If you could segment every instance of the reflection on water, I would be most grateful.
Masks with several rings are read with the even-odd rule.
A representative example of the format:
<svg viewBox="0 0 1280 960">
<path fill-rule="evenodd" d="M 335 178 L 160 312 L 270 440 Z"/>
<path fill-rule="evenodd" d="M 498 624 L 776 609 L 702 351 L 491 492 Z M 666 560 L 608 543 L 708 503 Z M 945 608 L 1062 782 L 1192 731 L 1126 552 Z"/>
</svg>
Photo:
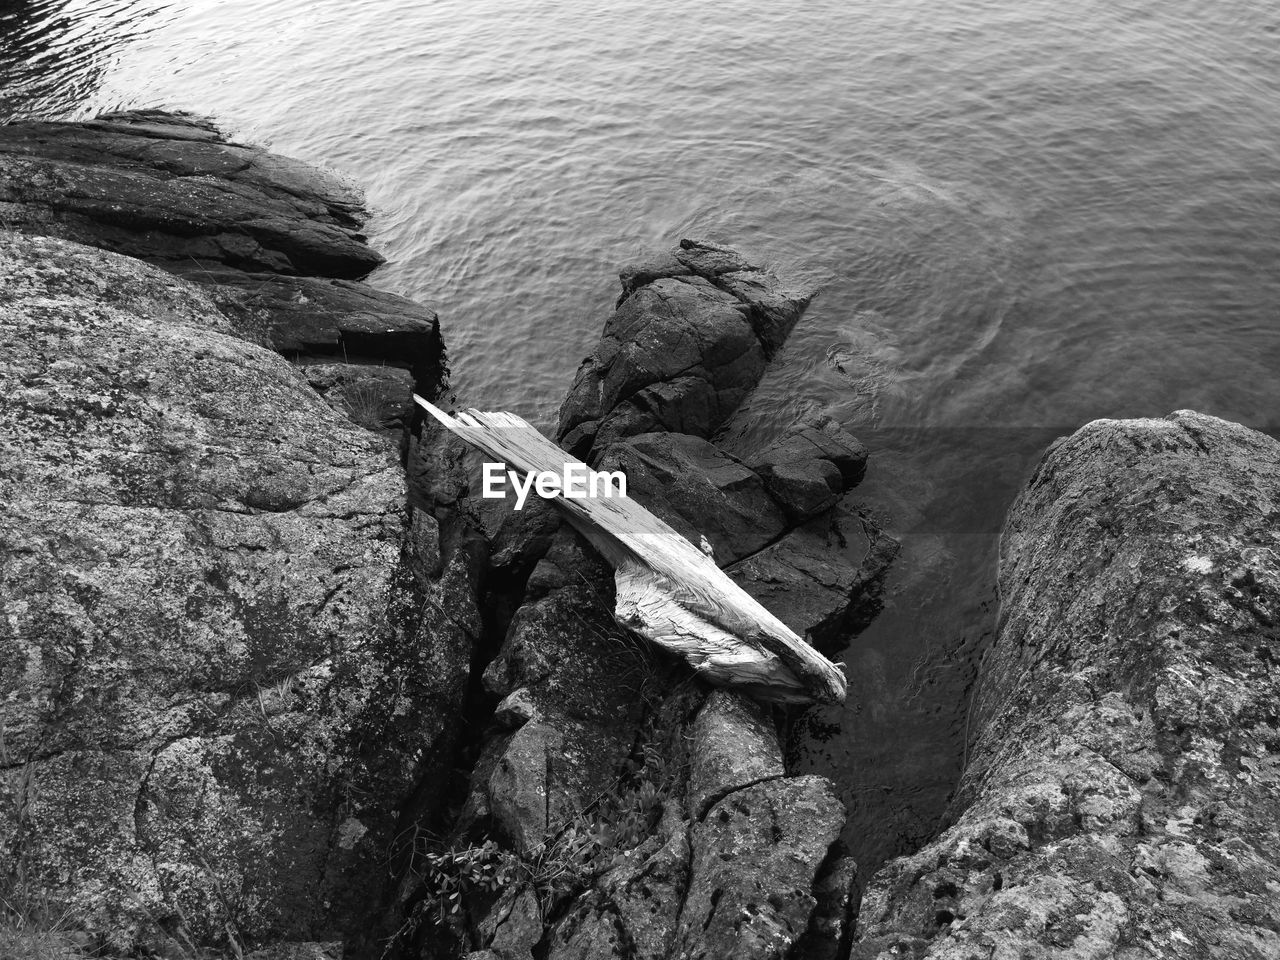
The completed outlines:
<svg viewBox="0 0 1280 960">
<path fill-rule="evenodd" d="M 391 261 L 378 280 L 439 309 L 466 398 L 547 424 L 617 295 L 611 276 L 620 264 L 690 234 L 733 243 L 821 292 L 726 442 L 739 447 L 767 438 L 806 412 L 826 413 L 869 442 L 873 459 L 859 498 L 904 543 L 881 617 L 847 651 L 852 695 L 844 711 L 815 711 L 796 730 L 795 763 L 834 776 L 853 812 L 844 838 L 865 869 L 919 842 L 937 823 L 962 760 L 974 655 L 992 629 L 995 534 L 1011 499 L 1049 438 L 1098 416 L 1159 415 L 1187 406 L 1259 426 L 1271 423 L 1280 386 L 1280 167 L 1280 62 L 1274 7 L 1256 0 L 1078 0 L 992 0 L 689 4 L 673 0 L 570 4 L 541 0 L 375 0 L 357 5 L 330 0 L 175 0 L 171 3 L 28 3 L 5 15 L 7 111 L 83 116 L 114 105 L 177 107 L 224 117 L 241 136 L 342 170 L 366 185 L 378 211 L 373 234 Z"/>
<path fill-rule="evenodd" d="M 151 31 L 151 18 L 169 4 L 136 0 L 97 0 L 93 3 L 74 0 L 13 0 L 0 6 L 0 122 L 60 115 L 89 101 L 100 87 L 104 73 L 112 67 L 117 52 L 130 41 Z"/>
</svg>

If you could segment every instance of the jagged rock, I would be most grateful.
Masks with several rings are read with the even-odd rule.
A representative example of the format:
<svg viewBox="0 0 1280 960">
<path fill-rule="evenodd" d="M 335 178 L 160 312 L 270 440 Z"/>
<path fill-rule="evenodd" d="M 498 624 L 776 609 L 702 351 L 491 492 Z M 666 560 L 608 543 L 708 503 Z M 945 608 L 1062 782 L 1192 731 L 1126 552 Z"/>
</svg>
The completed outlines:
<svg viewBox="0 0 1280 960">
<path fill-rule="evenodd" d="M 678 804 L 671 804 L 652 843 L 640 849 L 623 864 L 606 875 L 598 887 L 614 905 L 620 926 L 625 930 L 634 960 L 659 960 L 667 956 L 674 942 L 680 907 L 688 885 L 690 864 L 689 827 L 680 817 Z"/>
<path fill-rule="evenodd" d="M 504 891 L 495 907 L 480 925 L 481 936 L 489 943 L 488 948 L 504 960 L 532 960 L 533 949 L 543 938 L 543 921 L 541 909 L 535 891 L 529 886 L 508 888 Z"/>
<path fill-rule="evenodd" d="M 570 924 L 565 924 L 558 928 L 551 941 L 547 960 L 624 960 L 628 953 L 616 911 L 611 906 L 598 904 L 595 898 L 589 895 L 577 904 Z"/>
<path fill-rule="evenodd" d="M 0 138 L 0 168 L 4 173 L 0 199 L 11 228 L 61 236 L 149 261 L 226 263 L 239 269 L 359 279 L 384 261 L 366 245 L 359 231 L 365 217 L 360 190 L 330 174 L 255 147 L 225 142 L 211 123 L 188 115 L 140 111 L 115 115 L 90 123 L 23 122 L 6 125 Z M 198 132 L 198 140 L 183 135 Z"/>
<path fill-rule="evenodd" d="M 489 808 L 496 823 L 517 852 L 527 854 L 546 838 L 548 827 L 549 766 L 551 758 L 564 749 L 564 736 L 555 726 L 540 722 L 532 722 L 524 725 L 513 734 L 490 776 L 488 788 Z"/>
<path fill-rule="evenodd" d="M 8 229 L 71 240 L 149 261 L 210 289 L 218 306 L 235 323 L 230 332 L 290 356 L 327 356 L 347 362 L 389 363 L 410 370 L 421 392 L 435 393 L 446 374 L 437 317 L 430 309 L 356 281 L 384 262 L 360 233 L 367 216 L 359 189 L 334 175 L 256 147 L 228 142 L 211 122 L 190 115 L 135 110 L 82 123 L 23 122 L 0 126 L 0 215 Z"/>
<path fill-rule="evenodd" d="M 623 273 L 624 295 L 593 352 L 582 365 L 561 411 L 557 435 L 567 450 L 583 458 L 621 438 L 656 430 L 707 437 L 723 425 L 758 381 L 769 356 L 794 325 L 809 298 L 786 293 L 776 278 L 749 264 L 728 248 L 686 240 L 665 265 L 652 265 Z"/>
<path fill-rule="evenodd" d="M 675 956 L 696 960 L 725 957 L 781 960 L 806 929 L 815 901 L 810 892 L 819 868 L 844 824 L 844 809 L 823 777 L 808 776 L 767 780 L 729 794 L 714 805 L 693 831 L 691 879 L 679 923 Z"/>
<path fill-rule="evenodd" d="M 489 691 L 506 696 L 519 689 L 536 719 L 519 728 L 506 746 L 488 783 L 488 802 L 472 805 L 489 811 L 518 850 L 527 851 L 542 841 L 548 832 L 558 830 L 593 799 L 608 792 L 634 744 L 637 729 L 644 715 L 642 699 L 648 687 L 662 682 L 649 668 L 645 652 L 616 626 L 593 585 L 580 582 L 557 589 L 517 610 L 498 657 L 488 666 L 483 677 Z"/>
<path fill-rule="evenodd" d="M 858 879 L 857 863 L 849 856 L 838 856 L 830 859 L 824 866 L 815 882 L 813 892 L 816 902 L 808 928 L 791 955 L 797 960 L 836 960 L 847 955 L 849 940 L 854 928 L 853 899 Z"/>
<path fill-rule="evenodd" d="M 773 274 L 761 266 L 750 262 L 733 248 L 708 242 L 684 239 L 672 253 L 675 260 L 696 275 L 709 280 L 750 306 L 752 326 L 769 360 L 785 341 L 813 294 L 789 289 Z"/>
<path fill-rule="evenodd" d="M 572 529 L 539 502 L 518 514 L 502 503 L 479 504 L 473 489 L 454 489 L 449 502 L 476 514 L 493 545 L 493 572 L 524 601 L 512 612 L 500 651 L 484 671 L 485 690 L 501 700 L 474 771 L 458 834 L 473 839 L 492 829 L 516 852 L 541 863 L 561 835 L 615 837 L 608 812 L 637 775 L 651 791 L 661 780 L 662 816 L 653 833 L 630 850 L 600 849 L 588 875 L 579 874 L 544 907 L 550 928 L 533 952 L 550 960 L 612 957 L 645 960 L 700 956 L 779 957 L 806 931 L 815 902 L 811 891 L 843 822 L 843 809 L 821 777 L 786 779 L 777 732 L 764 709 L 731 693 L 706 694 L 682 666 L 631 638 L 613 621 L 613 573 Z M 857 525 L 853 544 L 841 539 L 827 494 L 823 495 L 824 528 L 787 535 L 793 525 L 758 473 L 705 440 L 753 385 L 768 355 L 798 316 L 804 298 L 785 299 L 776 282 L 729 249 L 687 243 L 666 260 L 624 274 L 624 295 L 597 352 L 586 362 L 564 411 L 562 443 L 602 468 L 627 471 L 628 493 L 697 542 L 705 532 L 722 564 L 754 556 L 778 544 L 789 544 L 747 578 L 748 589 L 769 590 L 764 574 L 784 570 L 800 602 L 789 614 L 805 628 L 848 624 L 857 592 L 882 571 L 891 543 Z M 860 479 L 858 443 L 832 427 L 804 426 L 758 462 L 778 480 L 795 517 L 812 511 L 784 486 L 787 468 L 831 471 L 830 489 L 842 492 Z M 819 928 L 845 934 L 848 899 L 824 888 Z M 446 445 L 431 455 L 410 455 L 410 474 L 432 475 Z M 502 909 L 478 899 L 469 904 L 487 930 Z M 830 546 L 847 554 L 829 571 L 817 552 Z M 715 394 L 728 384 L 731 403 Z"/>
<path fill-rule="evenodd" d="M 736 582 L 799 634 L 821 644 L 855 626 L 865 625 L 879 609 L 878 586 L 897 552 L 898 544 L 847 504 L 835 511 L 807 522 L 745 560 L 727 569 Z"/>
<path fill-rule="evenodd" d="M 751 458 L 750 467 L 762 477 L 769 492 L 794 523 L 810 518 L 835 505 L 840 495 L 858 484 L 864 476 L 867 457 L 867 448 L 837 425 L 829 421 L 818 426 L 804 425 L 795 428 Z"/>
<path fill-rule="evenodd" d="M 709 807 L 731 792 L 760 781 L 783 776 L 785 772 L 781 748 L 772 719 L 761 705 L 739 694 L 719 689 L 710 695 L 697 716 L 692 728 L 693 742 L 688 788 L 690 817 L 699 821 Z"/>
<path fill-rule="evenodd" d="M 728 564 L 757 551 L 782 534 L 787 524 L 782 511 L 766 492 L 761 478 L 733 457 L 702 438 L 676 433 L 648 433 L 612 444 L 601 454 L 598 470 L 622 470 L 627 476 L 627 495 L 671 525 L 693 543 L 706 536 L 720 565 Z"/>
<path fill-rule="evenodd" d="M 175 263 L 162 265 L 192 281 L 208 287 L 220 309 L 234 320 L 240 335 L 270 347 L 291 358 L 318 356 L 422 367 L 414 375 L 420 381 L 435 372 L 443 353 L 438 317 L 433 310 L 405 298 L 354 281 L 324 277 L 278 275 L 217 267 Z"/>
<path fill-rule="evenodd" d="M 1003 533 L 999 576 L 1002 604 L 1000 631 L 984 661 L 971 722 L 979 732 L 960 786 L 957 822 L 918 854 L 889 864 L 874 880 L 863 902 L 853 957 L 986 958 L 991 956 L 1224 958 L 1259 960 L 1280 955 L 1280 766 L 1280 674 L 1276 624 L 1280 616 L 1280 443 L 1239 425 L 1184 410 L 1164 419 L 1095 421 L 1051 447 L 1011 511 Z"/>
<path fill-rule="evenodd" d="M 283 358 L 228 335 L 229 323 L 197 288 L 136 261 L 61 241 L 0 235 L 1 428 L 7 444 L 1 482 L 0 689 L 6 707 L 0 799 L 0 858 L 110 952 L 176 937 L 204 946 L 258 948 L 275 941 L 312 941 L 369 934 L 399 807 L 416 794 L 422 772 L 451 755 L 477 618 L 470 595 L 474 557 L 419 513 L 406 531 L 404 476 L 385 443 L 335 413 Z M 444 583 L 450 597 L 447 621 L 428 608 L 429 588 Z"/>
</svg>

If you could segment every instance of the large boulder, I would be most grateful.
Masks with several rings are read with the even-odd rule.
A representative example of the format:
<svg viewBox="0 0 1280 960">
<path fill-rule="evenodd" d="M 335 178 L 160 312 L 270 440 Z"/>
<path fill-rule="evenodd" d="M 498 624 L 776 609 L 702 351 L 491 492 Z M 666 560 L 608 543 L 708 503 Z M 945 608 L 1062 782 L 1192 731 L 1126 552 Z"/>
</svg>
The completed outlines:
<svg viewBox="0 0 1280 960">
<path fill-rule="evenodd" d="M 1094 421 L 1050 449 L 1010 513 L 1003 533 L 999 577 L 1002 605 L 998 636 L 984 659 L 971 722 L 978 733 L 959 791 L 956 823 L 919 853 L 889 864 L 874 880 L 863 901 L 854 958 L 1163 957 L 1262 960 L 1280 955 L 1280 637 L 1280 443 L 1243 426 L 1183 410 L 1163 419 Z"/>
<path fill-rule="evenodd" d="M 646 432 L 666 431 L 708 438 L 725 423 L 757 383 L 768 361 L 797 321 L 810 295 L 788 291 L 777 277 L 726 247 L 685 239 L 667 258 L 623 271 L 623 295 L 592 354 L 583 362 L 561 411 L 557 436 L 568 451 L 584 459 L 616 440 Z"/>
<path fill-rule="evenodd" d="M 359 941 L 373 932 L 400 808 L 425 809 L 434 801 L 421 781 L 451 758 L 479 620 L 474 598 L 475 545 L 422 511 L 406 514 L 404 474 L 385 441 L 339 415 L 280 356 L 230 335 L 232 324 L 192 285 L 136 261 L 58 240 L 0 236 L 1 431 L 6 441 L 0 480 L 0 690 L 4 707 L 0 808 L 0 857 L 8 867 L 7 907 L 35 897 L 112 954 L 140 948 L 168 956 L 189 946 L 249 951 L 281 942 Z"/>
</svg>

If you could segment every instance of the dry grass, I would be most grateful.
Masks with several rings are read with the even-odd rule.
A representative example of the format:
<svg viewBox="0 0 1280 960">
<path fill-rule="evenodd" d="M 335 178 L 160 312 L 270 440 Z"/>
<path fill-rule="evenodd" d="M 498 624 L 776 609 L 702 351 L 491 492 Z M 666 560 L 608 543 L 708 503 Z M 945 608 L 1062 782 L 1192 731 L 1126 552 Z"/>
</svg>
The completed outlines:
<svg viewBox="0 0 1280 960">
<path fill-rule="evenodd" d="M 0 898 L 0 960 L 79 960 L 88 956 L 74 931 L 69 912 L 52 907 L 47 901 L 38 903 L 25 903 L 19 906 L 4 898 Z"/>
</svg>

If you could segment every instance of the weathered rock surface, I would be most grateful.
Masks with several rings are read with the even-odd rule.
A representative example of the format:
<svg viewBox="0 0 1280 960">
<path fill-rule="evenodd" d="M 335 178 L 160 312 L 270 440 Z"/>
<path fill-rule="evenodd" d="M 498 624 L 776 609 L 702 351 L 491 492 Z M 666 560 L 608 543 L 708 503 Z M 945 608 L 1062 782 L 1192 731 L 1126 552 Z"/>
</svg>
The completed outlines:
<svg viewBox="0 0 1280 960">
<path fill-rule="evenodd" d="M 190 115 L 134 110 L 83 123 L 24 122 L 0 126 L 0 217 L 8 228 L 29 234 L 56 236 L 148 261 L 210 289 L 218 306 L 233 321 L 235 334 L 290 356 L 324 356 L 352 362 L 396 365 L 411 371 L 421 390 L 432 392 L 444 369 L 437 316 L 430 309 L 358 281 L 383 262 L 360 233 L 367 216 L 359 189 L 336 176 L 258 147 L 229 142 L 211 122 Z"/>
<path fill-rule="evenodd" d="M 570 958 L 783 957 L 809 929 L 816 888 L 845 815 L 828 782 L 819 777 L 787 778 L 774 714 L 736 693 L 706 690 L 679 664 L 624 633 L 613 620 L 613 573 L 584 541 L 549 510 L 521 512 L 477 499 L 475 484 L 454 494 L 491 537 L 494 582 L 508 584 L 505 602 L 518 601 L 508 615 L 494 614 L 503 639 L 483 678 L 487 693 L 499 699 L 453 839 L 455 846 L 495 836 L 521 863 L 538 896 L 539 911 L 514 911 L 515 896 L 468 896 L 465 915 L 442 940 L 426 930 L 407 950 L 442 956 L 473 949 L 473 956 Z M 721 565 L 742 561 L 736 574 L 749 590 L 794 591 L 788 621 L 801 632 L 847 623 L 892 553 L 884 539 L 848 508 L 837 509 L 838 497 L 861 479 L 866 450 L 832 424 L 802 424 L 746 464 L 705 439 L 735 409 L 799 315 L 805 299 L 785 296 L 780 282 L 726 248 L 686 242 L 665 261 L 624 273 L 621 303 L 565 405 L 563 442 L 605 469 L 626 471 L 629 494 L 697 543 L 704 535 Z M 845 933 L 848 894 L 823 889 L 822 929 Z M 437 448 L 411 448 L 410 472 L 431 489 Z"/>
<path fill-rule="evenodd" d="M 850 506 L 843 504 L 789 531 L 785 536 L 726 570 L 746 590 L 796 632 L 822 648 L 867 625 L 879 610 L 879 586 L 898 551 L 898 543 Z"/>
<path fill-rule="evenodd" d="M 8 870 L 7 902 L 29 894 L 65 908 L 67 919 L 109 952 L 241 949 L 372 936 L 400 809 L 427 810 L 433 801 L 422 775 L 449 763 L 479 619 L 474 602 L 475 548 L 422 511 L 406 517 L 404 475 L 384 441 L 340 417 L 280 356 L 229 335 L 233 325 L 191 284 L 135 261 L 56 239 L 0 237 L 1 434 L 6 438 L 0 473 L 0 604 L 0 689 L 5 707 L 0 765 L 0 856 Z"/>
<path fill-rule="evenodd" d="M 1260 959 L 1280 956 L 1280 610 L 1280 442 L 1235 424 L 1184 410 L 1164 419 L 1094 421 L 1051 448 L 1009 515 L 1001 543 L 1001 628 L 984 664 L 972 721 L 978 734 L 960 789 L 958 821 L 920 853 L 890 864 L 876 877 L 862 903 L 855 957 L 999 958 L 1003 957 Z"/>
<path fill-rule="evenodd" d="M 705 439 L 678 433 L 648 433 L 617 442 L 603 450 L 597 469 L 622 471 L 626 474 L 628 496 L 639 502 L 697 545 L 704 535 L 712 547 L 718 564 L 724 565 L 753 554 L 782 535 L 787 527 L 786 516 L 766 491 L 763 480 L 743 463 Z"/>
<path fill-rule="evenodd" d="M 710 806 L 729 794 L 755 783 L 784 776 L 785 772 L 781 748 L 772 718 L 763 706 L 741 695 L 723 689 L 712 693 L 699 711 L 692 727 L 693 744 L 688 782 L 689 813 L 692 819 L 702 820 Z"/>
<path fill-rule="evenodd" d="M 841 494 L 861 482 L 865 473 L 867 458 L 866 447 L 833 422 L 799 425 L 755 455 L 750 465 L 763 479 L 770 493 L 794 522 L 808 519 L 835 505 Z"/>
<path fill-rule="evenodd" d="M 692 960 L 733 957 L 783 958 L 806 930 L 815 901 L 811 893 L 819 868 L 844 824 L 844 811 L 828 782 L 819 776 L 770 779 L 733 792 L 714 805 L 693 831 L 691 878 L 680 919 L 675 956 Z"/>
<path fill-rule="evenodd" d="M 729 249 L 701 241 L 683 240 L 678 248 L 662 260 L 623 271 L 623 295 L 596 348 L 583 363 L 560 413 L 558 437 L 567 450 L 584 459 L 616 440 L 641 433 L 664 431 L 708 438 L 725 423 L 757 383 L 768 360 L 789 333 L 811 297 L 786 291 L 779 279 Z"/>
<path fill-rule="evenodd" d="M 333 406 L 342 412 L 354 423 L 371 431 L 387 433 L 398 441 L 411 426 L 414 410 L 413 394 L 414 386 L 412 373 L 400 367 L 329 363 L 310 363 L 302 365 L 301 369 L 309 384 Z"/>
</svg>

